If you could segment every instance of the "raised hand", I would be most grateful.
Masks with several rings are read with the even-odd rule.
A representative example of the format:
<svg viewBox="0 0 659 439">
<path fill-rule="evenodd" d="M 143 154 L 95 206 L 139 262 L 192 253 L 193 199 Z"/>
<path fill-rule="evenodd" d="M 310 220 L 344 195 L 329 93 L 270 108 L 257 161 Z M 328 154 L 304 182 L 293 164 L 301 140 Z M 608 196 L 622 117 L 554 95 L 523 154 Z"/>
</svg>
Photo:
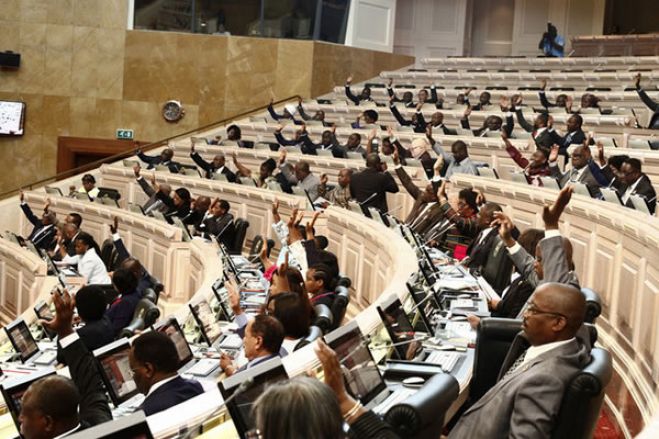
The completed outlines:
<svg viewBox="0 0 659 439">
<path fill-rule="evenodd" d="M 416 107 L 416 111 L 420 111 L 422 108 L 424 104 L 424 102 L 419 102 Z"/>
<path fill-rule="evenodd" d="M 443 180 L 439 188 L 438 189 L 437 195 L 440 201 L 448 200 L 446 190 L 447 182 L 446 180 Z"/>
<path fill-rule="evenodd" d="M 282 165 L 286 161 L 287 153 L 286 149 L 283 149 L 283 148 L 279 150 L 279 156 L 278 161 L 279 165 Z"/>
<path fill-rule="evenodd" d="M 426 126 L 426 130 L 425 133 L 427 138 L 432 141 L 432 126 L 433 125 L 429 124 Z"/>
<path fill-rule="evenodd" d="M 555 145 L 552 146 L 551 149 L 549 156 L 549 162 L 556 162 L 558 158 L 559 152 L 559 146 L 555 144 Z"/>
<path fill-rule="evenodd" d="M 376 138 L 377 132 L 375 128 L 371 130 L 368 135 L 368 140 L 371 141 Z"/>
<path fill-rule="evenodd" d="M 506 246 L 511 247 L 515 244 L 515 240 L 512 237 L 512 231 L 514 226 L 510 218 L 502 212 L 494 212 L 494 219 L 491 224 L 491 226 L 499 225 L 498 232 L 502 240 Z"/>
<path fill-rule="evenodd" d="M 49 321 L 40 320 L 40 324 L 46 328 L 56 333 L 60 339 L 73 333 L 73 329 L 72 325 L 75 306 L 75 300 L 65 288 L 61 293 L 55 291 L 52 295 L 55 308 L 55 315 L 53 319 Z"/>
<path fill-rule="evenodd" d="M 328 176 L 325 174 L 321 174 L 320 179 L 320 184 L 324 186 L 327 185 L 328 181 Z"/>
<path fill-rule="evenodd" d="M 394 136 L 393 131 L 393 127 L 391 125 L 387 125 L 387 133 L 389 138 L 393 138 Z"/>
<path fill-rule="evenodd" d="M 472 111 L 471 106 L 469 105 L 467 105 L 466 108 L 463 113 L 463 118 L 468 118 Z"/>
<path fill-rule="evenodd" d="M 50 205 L 52 204 L 51 201 L 50 197 L 47 197 L 45 201 L 44 210 L 44 212 L 48 212 Z"/>
<path fill-rule="evenodd" d="M 195 142 L 194 138 L 191 138 L 190 145 L 190 152 L 193 153 L 195 152 Z"/>
<path fill-rule="evenodd" d="M 393 84 L 393 78 L 391 78 L 389 79 L 387 84 L 388 88 L 391 88 Z"/>
<path fill-rule="evenodd" d="M 464 95 L 466 99 L 468 97 L 471 92 L 475 90 L 475 88 L 473 87 L 469 87 L 471 88 L 468 88 Z"/>
<path fill-rule="evenodd" d="M 546 230 L 554 229 L 558 229 L 558 222 L 561 215 L 571 198 L 573 191 L 573 187 L 567 184 L 559 193 L 558 197 L 551 206 L 547 205 L 544 206 L 542 216 Z"/>
<path fill-rule="evenodd" d="M 113 222 L 110 225 L 110 229 L 112 234 L 116 234 L 118 230 L 118 226 L 119 220 L 118 216 L 114 216 L 113 218 Z"/>
<path fill-rule="evenodd" d="M 133 171 L 136 178 L 139 178 L 140 176 L 141 167 L 139 163 L 135 163 L 135 164 L 133 167 Z"/>
<path fill-rule="evenodd" d="M 151 179 L 151 183 L 154 187 L 155 186 L 157 185 L 155 171 L 152 174 Z"/>
<path fill-rule="evenodd" d="M 433 165 L 433 168 L 434 176 L 440 176 L 441 174 L 441 168 L 442 170 L 444 164 L 443 157 L 442 155 L 438 156 Z"/>
<path fill-rule="evenodd" d="M 240 305 L 240 293 L 238 285 L 234 275 L 232 273 L 228 278 L 224 285 L 227 291 L 230 306 L 233 312 L 237 315 L 242 313 L 243 311 Z"/>
<path fill-rule="evenodd" d="M 393 161 L 396 166 L 398 166 L 400 163 L 400 159 L 398 150 L 399 149 L 394 147 L 393 149 L 392 156 Z"/>
<path fill-rule="evenodd" d="M 24 201 L 24 193 L 22 189 L 20 190 L 19 191 L 19 200 L 22 204 Z"/>
<path fill-rule="evenodd" d="M 547 84 L 547 80 L 545 79 L 544 78 L 541 82 L 540 86 L 541 90 L 545 91 Z"/>
<path fill-rule="evenodd" d="M 504 110 L 504 112 L 508 110 L 510 106 L 510 99 L 506 96 L 501 96 L 500 101 L 500 107 L 503 112 Z"/>
<path fill-rule="evenodd" d="M 639 72 L 635 75 L 634 80 L 635 87 L 638 88 L 636 89 L 640 88 L 641 77 L 641 73 Z"/>
<path fill-rule="evenodd" d="M 351 74 L 346 80 L 346 84 L 349 85 L 352 83 L 353 77 Z"/>
<path fill-rule="evenodd" d="M 279 205 L 279 200 L 275 198 L 275 199 L 272 205 L 271 212 L 272 210 L 273 220 L 276 224 L 277 223 L 281 220 L 281 218 L 278 211 Z"/>
<path fill-rule="evenodd" d="M 322 365 L 325 384 L 329 386 L 335 394 L 339 403 L 342 415 L 347 414 L 356 404 L 355 400 L 346 392 L 344 379 L 341 366 L 337 354 L 320 339 L 318 339 L 315 351 L 317 357 Z M 357 419 L 365 411 L 362 407 L 352 416 L 347 420 L 350 424 L 350 420 Z"/>
<path fill-rule="evenodd" d="M 284 129 L 284 125 L 280 123 L 280 125 L 279 123 L 275 129 L 275 132 L 278 133 L 282 133 L 280 132 Z"/>
</svg>

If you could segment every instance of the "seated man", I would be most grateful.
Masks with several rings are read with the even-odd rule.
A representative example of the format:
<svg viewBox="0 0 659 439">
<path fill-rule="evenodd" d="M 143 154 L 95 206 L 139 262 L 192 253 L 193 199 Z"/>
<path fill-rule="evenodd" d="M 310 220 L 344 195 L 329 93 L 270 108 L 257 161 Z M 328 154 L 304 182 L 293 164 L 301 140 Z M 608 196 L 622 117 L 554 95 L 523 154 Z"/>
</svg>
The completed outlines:
<svg viewBox="0 0 659 439">
<path fill-rule="evenodd" d="M 463 141 L 459 140 L 455 142 L 451 145 L 451 154 L 448 154 L 439 143 L 434 140 L 430 133 L 429 141 L 432 148 L 438 156 L 442 158 L 446 168 L 444 175 L 444 177 L 448 179 L 454 174 L 465 174 L 476 175 L 478 174 L 475 163 L 470 159 L 467 146 Z"/>
<path fill-rule="evenodd" d="M 284 138 L 281 132 L 285 126 L 280 125 L 275 129 L 274 135 L 276 139 L 280 146 L 289 146 L 298 147 L 305 154 L 310 154 L 315 155 L 315 150 L 307 147 L 307 144 L 304 139 L 308 137 L 308 134 L 306 130 L 306 127 L 303 123 L 300 128 L 295 131 L 294 137 L 292 140 Z"/>
<path fill-rule="evenodd" d="M 386 166 L 381 163 L 379 156 L 375 153 L 367 154 L 366 163 L 366 169 L 357 173 L 354 173 L 350 182 L 350 191 L 354 199 L 363 207 L 375 207 L 383 213 L 389 212 L 386 197 L 386 193 L 397 193 L 399 190 L 398 186 L 392 176 L 386 170 Z"/>
<path fill-rule="evenodd" d="M 75 239 L 79 233 L 78 227 L 72 223 L 66 223 L 61 226 L 61 235 L 58 240 L 57 244 L 52 255 L 52 259 L 55 261 L 61 261 L 65 262 L 69 265 L 77 265 L 78 259 L 75 250 Z"/>
<path fill-rule="evenodd" d="M 585 308 L 585 298 L 578 289 L 559 283 L 546 283 L 536 289 L 523 316 L 523 330 L 515 339 L 502 366 L 497 384 L 466 410 L 450 433 L 449 438 L 482 438 L 509 437 L 550 438 L 555 420 L 558 415 L 567 384 L 589 362 L 589 347 L 582 343 L 576 336 L 583 323 Z"/>
<path fill-rule="evenodd" d="M 113 420 L 107 400 L 103 383 L 97 371 L 96 361 L 72 327 L 75 303 L 66 290 L 61 294 L 52 295 L 56 311 L 54 319 L 43 323 L 46 328 L 57 334 L 59 342 L 62 348 L 61 352 L 69 369 L 70 379 L 60 375 L 48 376 L 33 383 L 22 396 L 19 420 L 21 424 L 21 436 L 27 439 L 51 439 L 60 438 L 102 423 Z"/>
<path fill-rule="evenodd" d="M 642 165 L 640 160 L 636 158 L 628 158 L 623 163 L 620 170 L 622 179 L 616 178 L 615 177 L 609 165 L 602 169 L 605 175 L 611 183 L 610 183 L 617 191 L 623 204 L 628 207 L 634 207 L 631 198 L 632 195 L 637 195 L 641 197 L 645 200 L 651 214 L 654 214 L 656 205 L 656 193 L 648 176 L 642 172 Z"/>
<path fill-rule="evenodd" d="M 293 104 L 288 104 L 284 106 L 284 110 L 282 114 L 279 114 L 275 112 L 273 104 L 275 102 L 271 99 L 269 104 L 267 108 L 268 113 L 275 121 L 279 121 L 281 119 L 285 119 L 290 120 L 296 124 L 302 123 L 295 120 L 294 116 L 297 111 L 297 107 Z"/>
<path fill-rule="evenodd" d="M 478 195 L 474 190 L 466 188 L 459 191 L 458 198 L 457 213 L 448 202 L 448 198 L 446 192 L 446 185 L 444 182 L 438 191 L 439 209 L 438 219 L 443 221 L 436 221 L 429 230 L 425 231 L 425 235 L 426 240 L 443 250 L 453 253 L 458 245 L 465 247 L 465 251 L 480 231 L 478 223 Z"/>
<path fill-rule="evenodd" d="M 407 108 L 413 108 L 415 105 L 413 101 L 413 96 L 412 92 L 406 91 L 403 96 L 403 99 L 398 99 L 392 87 L 393 83 L 393 79 L 389 79 L 387 86 L 387 92 L 390 98 L 390 101 L 397 102 L 403 102 Z M 419 90 L 417 94 L 417 103 L 416 105 L 420 104 L 431 103 L 438 104 L 438 98 L 436 88 L 434 84 L 430 86 L 431 94 L 431 98 L 428 97 L 428 91 L 424 88 Z"/>
<path fill-rule="evenodd" d="M 530 133 L 535 143 L 537 148 L 541 148 L 548 149 L 555 143 L 555 139 L 550 130 L 552 130 L 553 118 L 547 113 L 540 113 L 535 118 L 532 125 L 526 120 L 521 109 L 519 108 L 515 109 L 514 102 L 512 109 L 516 113 L 519 124 L 526 132 Z"/>
<path fill-rule="evenodd" d="M 139 164 L 135 164 L 133 169 L 136 180 L 144 192 L 149 198 L 146 203 L 142 205 L 142 209 L 147 216 L 156 210 L 164 214 L 168 211 L 168 207 L 163 202 L 159 200 L 157 196 L 155 175 L 152 176 L 150 185 L 141 174 L 141 168 Z M 163 193 L 164 196 L 169 196 L 171 192 L 171 187 L 168 183 L 163 183 L 158 186 L 158 191 Z"/>
<path fill-rule="evenodd" d="M 133 341 L 129 355 L 129 362 L 135 384 L 140 393 L 147 395 L 140 408 L 144 411 L 145 415 L 149 416 L 167 409 L 203 393 L 203 388 L 199 382 L 182 378 L 177 372 L 179 361 L 177 347 L 167 334 L 156 331 L 150 331 L 142 334 Z"/>
<path fill-rule="evenodd" d="M 282 342 L 280 351 L 282 356 L 287 355 L 293 352 L 300 341 L 309 335 L 313 310 L 307 295 L 305 291 L 295 292 L 288 292 L 291 290 L 274 295 L 271 294 L 267 307 L 269 314 L 275 317 L 283 326 L 284 337 Z M 299 276 L 301 288 L 304 289 L 304 278 Z"/>
<path fill-rule="evenodd" d="M 229 182 L 236 182 L 236 176 L 225 164 L 225 158 L 224 154 L 217 154 L 210 163 L 206 161 L 195 151 L 194 142 L 191 142 L 191 150 L 190 155 L 195 164 L 204 170 L 206 178 L 212 179 L 215 174 L 224 174 Z"/>
<path fill-rule="evenodd" d="M 572 144 L 583 144 L 586 139 L 586 134 L 582 131 L 583 117 L 577 114 L 573 114 L 568 119 L 566 123 L 567 132 L 564 137 L 560 135 L 554 130 L 550 132 L 553 142 L 559 146 L 559 154 L 568 157 L 567 150 Z"/>
<path fill-rule="evenodd" d="M 102 288 L 92 285 L 87 285 L 78 290 L 75 297 L 75 305 L 77 309 L 77 313 L 84 325 L 77 330 L 78 335 L 87 350 L 91 352 L 114 341 L 114 333 L 110 322 L 105 315 L 105 311 L 107 306 L 106 297 Z M 67 364 L 66 359 L 62 351 L 61 345 L 58 340 L 57 346 L 58 350 L 57 359 L 60 364 Z"/>
<path fill-rule="evenodd" d="M 488 135 L 488 133 L 493 132 L 497 133 L 501 131 L 505 132 L 508 137 L 511 137 L 514 124 L 512 113 L 506 113 L 506 123 L 504 127 L 502 117 L 492 115 L 488 116 L 484 121 L 482 127 L 471 131 L 475 137 L 484 137 Z M 463 114 L 463 116 L 460 121 L 462 128 L 467 130 L 471 129 L 469 121 L 469 116 L 472 111 L 472 107 L 467 107 Z"/>
<path fill-rule="evenodd" d="M 350 88 L 353 77 L 349 76 L 346 81 L 345 87 L 345 91 L 346 97 L 356 105 L 358 105 L 363 101 L 374 101 L 371 97 L 371 89 L 368 87 L 364 87 L 361 92 L 357 97 L 352 93 Z"/>
<path fill-rule="evenodd" d="M 82 178 L 82 187 L 78 189 L 77 193 L 85 193 L 90 199 L 94 199 L 98 196 L 99 190 L 95 185 L 96 181 L 93 175 L 89 174 L 85 174 Z"/>
<path fill-rule="evenodd" d="M 286 161 L 287 154 L 285 150 L 281 150 L 279 160 L 279 168 L 286 181 L 291 185 L 296 186 L 308 192 L 310 199 L 315 200 L 318 196 L 318 188 L 320 181 L 318 177 L 312 173 L 308 162 L 302 160 L 298 162 L 294 166 L 287 162 Z"/>
<path fill-rule="evenodd" d="M 220 366 L 226 375 L 230 376 L 255 366 L 279 355 L 284 335 L 284 329 L 281 323 L 274 317 L 262 314 L 260 314 L 248 322 L 245 331 L 243 341 L 243 348 L 245 357 L 249 363 L 237 368 L 230 357 L 223 352 L 220 361 Z"/>
<path fill-rule="evenodd" d="M 562 173 L 559 169 L 557 161 L 559 153 L 559 147 L 556 145 L 552 147 L 549 157 L 549 161 L 550 175 L 558 181 L 560 187 L 562 188 L 571 183 L 581 183 L 587 186 L 591 196 L 596 196 L 600 195 L 600 185 L 591 170 L 589 163 L 591 156 L 589 147 L 581 145 L 575 148 L 571 154 L 571 161 L 572 169 L 568 172 Z"/>
<path fill-rule="evenodd" d="M 114 245 L 117 253 L 117 262 L 120 263 L 120 267 L 131 271 L 137 280 L 137 285 L 136 290 L 140 298 L 143 297 L 144 293 L 147 289 L 155 289 L 159 281 L 151 275 L 138 259 L 131 256 L 128 250 L 125 246 L 118 232 L 118 227 L 119 219 L 115 216 L 111 225 L 110 223 L 110 228 Z"/>
<path fill-rule="evenodd" d="M 512 143 L 508 139 L 507 135 L 502 132 L 501 136 L 506 146 L 506 151 L 519 167 L 523 168 L 524 174 L 528 183 L 537 186 L 544 186 L 540 178 L 541 177 L 550 175 L 550 171 L 548 162 L 549 150 L 544 148 L 538 148 L 532 155 L 531 160 L 526 159 Z"/>
<path fill-rule="evenodd" d="M 366 110 L 357 116 L 356 122 L 352 123 L 351 127 L 355 129 L 366 128 L 369 126 L 373 125 L 379 120 L 379 115 L 377 111 L 373 110 Z M 363 120 L 363 124 L 359 121 Z"/>
<path fill-rule="evenodd" d="M 360 154 L 365 157 L 367 151 L 361 145 L 362 136 L 358 133 L 353 133 L 349 135 L 346 145 L 337 144 L 337 152 L 333 154 L 336 157 L 343 158 L 347 158 L 347 153 L 356 153 Z"/>
<path fill-rule="evenodd" d="M 302 103 L 302 99 L 300 99 L 298 103 L 297 109 L 299 113 L 301 118 L 305 121 L 309 121 L 309 120 L 322 122 L 323 126 L 329 127 L 334 125 L 331 123 L 326 121 L 325 117 L 325 113 L 323 110 L 319 110 L 314 113 L 313 116 L 308 115 L 304 110 Z"/>
<path fill-rule="evenodd" d="M 174 152 L 171 148 L 166 148 L 161 151 L 160 155 L 156 156 L 151 156 L 144 154 L 139 148 L 136 153 L 139 159 L 148 164 L 147 169 L 154 169 L 158 165 L 163 166 L 167 166 L 170 172 L 174 173 L 178 173 L 181 167 L 180 163 L 173 161 Z"/>
<path fill-rule="evenodd" d="M 479 96 L 479 102 L 476 104 L 470 107 L 472 111 L 479 111 L 484 110 L 486 106 L 487 107 L 492 105 L 490 101 L 491 97 L 491 93 L 487 91 L 483 91 Z"/>
<path fill-rule="evenodd" d="M 332 283 L 332 279 L 329 268 L 322 264 L 316 264 L 309 267 L 306 273 L 305 285 L 307 292 L 311 295 L 310 299 L 312 307 L 313 306 L 321 304 L 328 306 L 330 310 L 334 301 L 335 294 L 331 289 Z"/>
<path fill-rule="evenodd" d="M 424 207 L 430 203 L 434 203 L 438 201 L 436 193 L 439 186 L 440 178 L 438 165 L 441 165 L 441 161 L 437 160 L 434 167 L 435 177 L 426 186 L 424 190 L 419 189 L 403 167 L 399 158 L 398 152 L 394 151 L 393 156 L 394 166 L 394 170 L 404 188 L 415 201 L 411 210 L 405 220 L 405 223 L 410 224 L 419 216 Z"/>
<path fill-rule="evenodd" d="M 339 158 L 345 158 L 345 152 L 341 147 L 335 135 L 335 127 L 333 127 L 329 130 L 325 130 L 322 134 L 321 141 L 320 143 L 315 143 L 310 139 L 308 135 L 302 136 L 301 139 L 303 143 L 303 153 L 317 155 L 317 150 L 326 150 L 331 151 L 333 156 Z"/>
<path fill-rule="evenodd" d="M 547 84 L 547 80 L 542 80 L 539 93 L 539 98 L 542 106 L 546 109 L 553 107 L 561 107 L 566 108 L 568 97 L 566 94 L 562 93 L 557 96 L 555 103 L 550 103 L 546 96 L 545 91 Z"/>
<path fill-rule="evenodd" d="M 216 198 L 210 207 L 209 212 L 211 214 L 206 216 L 200 225 L 197 230 L 202 236 L 216 239 L 226 245 L 233 243 L 234 239 L 235 230 L 233 226 L 234 217 L 230 212 L 230 205 L 227 201 Z"/>
<path fill-rule="evenodd" d="M 122 329 L 129 325 L 133 318 L 137 304 L 141 298 L 137 291 L 137 279 L 134 273 L 125 268 L 121 268 L 114 271 L 112 278 L 112 284 L 119 295 L 112 303 L 105 314 L 112 326 L 114 336 L 118 335 Z"/>
<path fill-rule="evenodd" d="M 329 201 L 322 207 L 327 208 L 330 203 L 345 208 L 349 208 L 349 202 L 352 198 L 350 190 L 350 183 L 353 172 L 352 169 L 345 168 L 340 171 L 338 177 L 338 186 L 328 190 L 327 182 L 328 184 L 328 179 L 326 174 L 322 174 L 320 178 L 320 183 L 318 189 L 319 196 L 324 198 Z"/>
<path fill-rule="evenodd" d="M 52 250 L 56 244 L 56 235 L 57 231 L 55 225 L 56 221 L 56 214 L 46 209 L 40 219 L 35 216 L 29 206 L 24 200 L 24 195 L 23 190 L 19 192 L 20 207 L 30 223 L 34 226 L 32 232 L 28 235 L 27 239 L 31 241 L 37 248 L 45 250 Z"/>
<path fill-rule="evenodd" d="M 189 212 L 186 216 L 181 219 L 183 223 L 190 226 L 197 227 L 200 225 L 209 209 L 211 202 L 210 197 L 201 195 L 196 197 L 197 198 L 191 201 L 191 208 Z"/>
</svg>

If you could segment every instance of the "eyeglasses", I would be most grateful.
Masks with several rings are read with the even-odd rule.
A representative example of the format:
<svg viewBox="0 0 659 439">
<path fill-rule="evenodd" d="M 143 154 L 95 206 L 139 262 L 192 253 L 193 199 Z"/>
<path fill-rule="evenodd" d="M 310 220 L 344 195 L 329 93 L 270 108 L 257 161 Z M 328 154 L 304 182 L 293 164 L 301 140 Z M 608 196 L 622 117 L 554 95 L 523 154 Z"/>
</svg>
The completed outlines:
<svg viewBox="0 0 659 439">
<path fill-rule="evenodd" d="M 245 435 L 246 439 L 262 439 L 262 436 L 259 430 L 257 429 L 254 429 L 247 431 Z"/>
<path fill-rule="evenodd" d="M 527 308 L 524 311 L 525 314 L 536 315 L 544 314 L 548 315 L 552 315 L 558 317 L 562 317 L 566 319 L 568 318 L 564 314 L 550 311 L 546 311 L 539 308 L 533 303 L 531 302 Z"/>
</svg>

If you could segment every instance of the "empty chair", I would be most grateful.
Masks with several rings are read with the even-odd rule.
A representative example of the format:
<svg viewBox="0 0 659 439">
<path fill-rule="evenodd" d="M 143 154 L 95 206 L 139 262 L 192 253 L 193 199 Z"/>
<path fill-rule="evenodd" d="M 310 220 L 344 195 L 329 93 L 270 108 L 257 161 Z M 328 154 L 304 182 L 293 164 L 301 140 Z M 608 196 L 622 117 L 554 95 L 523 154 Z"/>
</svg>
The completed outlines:
<svg viewBox="0 0 659 439">
<path fill-rule="evenodd" d="M 635 149 L 642 149 L 649 150 L 650 148 L 650 143 L 648 140 L 642 139 L 633 139 L 629 138 L 627 144 L 628 148 Z"/>
<path fill-rule="evenodd" d="M 228 248 L 229 253 L 238 255 L 242 253 L 242 249 L 245 239 L 247 230 L 249 226 L 249 222 L 243 219 L 239 218 L 234 221 L 234 241 L 232 245 Z"/>
<path fill-rule="evenodd" d="M 323 336 L 323 331 L 317 326 L 312 325 L 309 330 L 309 335 L 299 341 L 295 346 L 294 351 L 298 350 L 320 338 Z"/>
<path fill-rule="evenodd" d="M 600 142 L 604 145 L 602 146 L 609 148 L 613 148 L 617 147 L 617 145 L 614 138 L 610 137 L 597 137 L 595 141 Z"/>
<path fill-rule="evenodd" d="M 348 288 L 344 286 L 337 286 L 335 290 L 336 296 L 332 305 L 333 324 L 332 327 L 333 329 L 341 325 L 342 320 L 345 316 L 350 299 L 350 296 Z"/>
<path fill-rule="evenodd" d="M 239 177 L 239 180 L 242 185 L 256 187 L 256 184 L 254 180 L 250 177 Z"/>
<path fill-rule="evenodd" d="M 594 323 L 597 317 L 601 314 L 602 308 L 602 303 L 600 295 L 593 290 L 589 288 L 581 288 L 581 291 L 586 301 L 586 313 L 584 319 L 585 322 L 590 323 Z"/>
<path fill-rule="evenodd" d="M 160 316 L 160 311 L 156 304 L 147 298 L 142 298 L 137 305 L 131 323 L 120 332 L 118 338 L 131 337 L 138 331 L 148 327 L 154 324 Z"/>
</svg>

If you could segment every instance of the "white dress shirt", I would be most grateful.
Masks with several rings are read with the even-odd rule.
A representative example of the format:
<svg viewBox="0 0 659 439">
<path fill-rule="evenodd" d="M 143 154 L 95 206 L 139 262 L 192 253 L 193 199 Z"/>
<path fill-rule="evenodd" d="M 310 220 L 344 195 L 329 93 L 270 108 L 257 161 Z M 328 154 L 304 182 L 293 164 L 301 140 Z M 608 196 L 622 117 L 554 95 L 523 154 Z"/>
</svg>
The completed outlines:
<svg viewBox="0 0 659 439">
<path fill-rule="evenodd" d="M 575 338 L 573 338 L 566 340 L 549 343 L 537 346 L 533 346 L 529 347 L 525 354 L 524 360 L 522 365 L 526 364 L 537 357 L 545 353 L 572 342 Z"/>
<path fill-rule="evenodd" d="M 642 179 L 642 175 L 630 186 L 629 186 L 621 198 L 622 204 L 626 204 L 629 198 L 634 192 L 637 186 L 641 180 Z"/>
<path fill-rule="evenodd" d="M 180 375 L 176 374 L 170 377 L 153 384 L 146 395 L 145 398 L 149 396 L 159 388 L 165 384 L 173 380 L 179 376 Z"/>
<path fill-rule="evenodd" d="M 106 267 L 94 248 L 89 248 L 80 258 L 78 262 L 78 272 L 84 277 L 87 284 L 95 284 L 106 285 L 111 284 L 111 280 L 107 272 Z"/>
</svg>

